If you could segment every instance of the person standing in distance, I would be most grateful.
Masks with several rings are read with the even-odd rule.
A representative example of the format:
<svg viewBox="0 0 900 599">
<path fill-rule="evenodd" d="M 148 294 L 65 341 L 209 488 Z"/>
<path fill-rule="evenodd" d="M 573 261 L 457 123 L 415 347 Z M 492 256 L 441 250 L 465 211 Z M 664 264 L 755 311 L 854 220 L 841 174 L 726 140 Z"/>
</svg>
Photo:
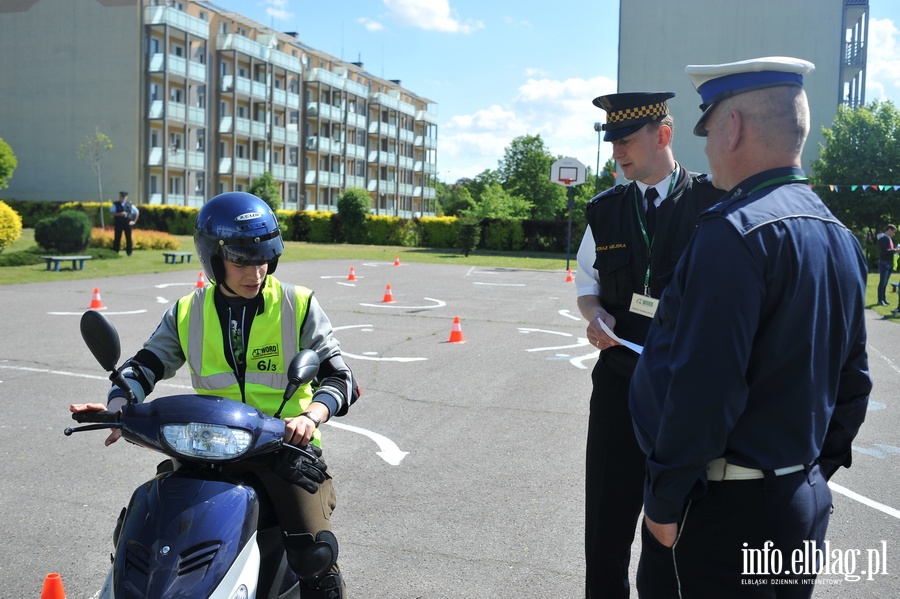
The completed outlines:
<svg viewBox="0 0 900 599">
<path fill-rule="evenodd" d="M 636 524 L 641 509 L 645 458 L 635 440 L 628 404 L 628 386 L 639 355 L 611 338 L 600 326 L 600 320 L 620 338 L 642 345 L 658 300 L 695 226 L 698 214 L 716 203 L 721 194 L 704 176 L 689 172 L 675 161 L 672 149 L 674 123 L 666 102 L 676 94 L 670 92 L 610 94 L 596 98 L 592 103 L 606 112 L 604 140 L 613 143 L 613 157 L 630 183 L 613 187 L 592 199 L 587 208 L 587 228 L 577 254 L 576 288 L 579 311 L 588 322 L 587 337 L 602 352 L 593 372 L 586 454 L 586 527 L 585 532 L 586 598 L 629 598 L 629 563 Z"/>
<path fill-rule="evenodd" d="M 133 251 L 132 236 L 132 227 L 136 222 L 139 214 L 136 208 L 128 199 L 128 193 L 124 191 L 119 191 L 119 200 L 112 204 L 110 211 L 114 218 L 114 238 L 112 248 L 117 254 L 120 250 L 122 236 L 124 232 L 126 243 L 125 249 L 126 255 L 131 256 Z"/>
<path fill-rule="evenodd" d="M 892 240 L 897 230 L 896 226 L 892 224 L 888 224 L 882 235 L 878 237 L 877 244 L 878 258 L 879 284 L 877 290 L 878 303 L 882 306 L 889 306 L 886 296 L 886 291 L 894 263 L 894 256 L 898 251 Z"/>
<path fill-rule="evenodd" d="M 767 549 L 782 556 L 787 566 L 794 552 L 813 542 L 822 547 L 832 505 L 827 481 L 839 468 L 851 465 L 851 444 L 865 417 L 871 387 L 866 349 L 865 300 L 867 265 L 860 243 L 811 190 L 801 166 L 801 152 L 809 131 L 809 109 L 802 83 L 814 64 L 797 58 L 768 57 L 718 65 L 691 65 L 685 69 L 701 96 L 703 113 L 693 132 L 706 138 L 706 151 L 714 183 L 730 190 L 718 205 L 704 213 L 656 313 L 631 384 L 630 403 L 637 438 L 647 457 L 642 547 L 636 582 L 641 599 L 680 597 L 807 597 L 813 592 L 818 563 L 793 565 L 774 575 L 768 568 L 747 573 L 746 552 Z"/>
</svg>

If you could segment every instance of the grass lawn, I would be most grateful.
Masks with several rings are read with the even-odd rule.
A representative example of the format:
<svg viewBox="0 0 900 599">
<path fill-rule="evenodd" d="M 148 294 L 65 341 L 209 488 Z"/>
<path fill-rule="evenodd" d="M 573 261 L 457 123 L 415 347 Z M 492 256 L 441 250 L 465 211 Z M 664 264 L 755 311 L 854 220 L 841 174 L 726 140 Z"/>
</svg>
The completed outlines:
<svg viewBox="0 0 900 599">
<path fill-rule="evenodd" d="M 567 265 L 566 254 L 535 253 L 531 255 L 512 252 L 477 252 L 466 257 L 454 249 L 436 249 L 338 244 L 315 244 L 296 242 L 287 242 L 282 260 L 287 262 L 332 259 L 344 259 L 362 261 L 394 261 L 396 256 L 403 262 L 437 263 L 495 267 L 566 271 Z M 195 255 L 191 263 L 165 264 L 161 250 L 135 251 L 129 258 L 122 251 L 118 258 L 86 260 L 83 270 L 71 270 L 71 263 L 62 262 L 59 272 L 48 271 L 44 262 L 33 265 L 0 267 L 0 285 L 66 280 L 92 279 L 130 274 L 152 273 L 177 270 L 203 271 Z M 4 254 L 34 248 L 33 230 L 27 228 L 19 240 L 4 250 Z M 175 236 L 181 243 L 179 250 L 193 251 L 193 239 L 189 236 Z M 570 268 L 575 269 L 575 248 L 571 253 Z"/>
</svg>

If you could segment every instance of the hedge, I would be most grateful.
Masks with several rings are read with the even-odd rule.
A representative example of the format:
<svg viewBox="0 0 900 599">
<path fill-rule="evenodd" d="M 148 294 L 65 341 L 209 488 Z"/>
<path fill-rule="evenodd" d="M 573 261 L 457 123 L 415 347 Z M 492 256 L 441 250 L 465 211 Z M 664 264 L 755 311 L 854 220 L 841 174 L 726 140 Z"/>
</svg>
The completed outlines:
<svg viewBox="0 0 900 599">
<path fill-rule="evenodd" d="M 365 242 L 374 245 L 435 248 L 457 248 L 460 226 L 457 217 L 415 217 L 411 219 L 369 214 L 365 224 Z M 561 253 L 567 250 L 568 223 L 564 221 L 548 221 L 509 219 L 484 219 L 480 222 L 482 231 L 478 248 L 486 250 L 548 252 Z M 342 238 L 342 229 L 339 214 L 328 211 L 298 211 L 278 210 L 276 214 L 285 240 L 315 243 L 338 243 Z M 161 242 L 152 238 L 154 232 L 165 232 L 175 235 L 192 235 L 198 208 L 164 205 L 139 205 L 140 217 L 134 233 L 144 230 L 149 234 L 147 240 L 150 246 Z M 100 212 L 104 211 L 104 223 L 111 232 L 112 220 L 109 214 L 110 202 L 70 202 L 66 203 L 6 200 L 7 204 L 21 214 L 23 227 L 32 228 L 38 220 L 55 215 L 66 209 L 78 209 L 85 212 L 94 227 L 100 227 Z M 575 251 L 584 232 L 584 224 L 573 226 L 571 249 Z"/>
</svg>

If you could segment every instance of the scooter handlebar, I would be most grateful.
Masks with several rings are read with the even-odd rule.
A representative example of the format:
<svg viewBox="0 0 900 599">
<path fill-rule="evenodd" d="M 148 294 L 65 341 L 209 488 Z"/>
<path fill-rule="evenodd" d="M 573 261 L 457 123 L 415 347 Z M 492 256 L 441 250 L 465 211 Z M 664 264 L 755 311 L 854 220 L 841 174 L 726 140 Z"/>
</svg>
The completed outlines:
<svg viewBox="0 0 900 599">
<path fill-rule="evenodd" d="M 72 419 L 80 423 L 118 423 L 120 420 L 120 412 L 113 412 L 105 410 L 93 410 L 89 411 L 77 412 L 72 413 Z"/>
</svg>

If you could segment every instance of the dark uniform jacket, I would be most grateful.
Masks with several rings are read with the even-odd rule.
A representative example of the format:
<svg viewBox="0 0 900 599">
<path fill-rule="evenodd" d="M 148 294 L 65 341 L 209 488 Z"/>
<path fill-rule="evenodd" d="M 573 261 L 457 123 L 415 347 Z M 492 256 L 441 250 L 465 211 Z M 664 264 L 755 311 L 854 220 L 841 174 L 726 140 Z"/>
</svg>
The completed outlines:
<svg viewBox="0 0 900 599">
<path fill-rule="evenodd" d="M 868 370 L 865 317 L 866 261 L 859 243 L 811 191 L 800 169 L 784 168 L 763 172 L 744 181 L 703 216 L 661 301 L 630 387 L 630 407 L 638 441 L 647 458 L 645 513 L 656 522 L 678 522 L 687 500 L 705 492 L 707 462 L 723 456 L 731 464 L 765 470 L 819 462 L 825 478 L 851 463 L 851 444 L 865 417 L 872 382 Z"/>
<path fill-rule="evenodd" d="M 615 332 L 621 338 L 643 345 L 651 322 L 649 317 L 629 312 L 633 293 L 643 294 L 648 261 L 651 260 L 649 293 L 653 298 L 660 298 L 663 290 L 671 279 L 675 267 L 695 228 L 698 215 L 718 202 L 724 192 L 714 187 L 706 175 L 688 172 L 679 165 L 677 181 L 672 191 L 658 208 L 656 234 L 649 249 L 642 233 L 643 201 L 637 184 L 618 185 L 594 197 L 587 207 L 587 222 L 591 229 L 596 249 L 594 267 L 598 273 L 600 290 L 599 298 L 603 308 L 616 319 Z M 638 355 L 623 346 L 616 346 L 601 352 L 601 360 L 627 377 L 631 377 Z"/>
</svg>

